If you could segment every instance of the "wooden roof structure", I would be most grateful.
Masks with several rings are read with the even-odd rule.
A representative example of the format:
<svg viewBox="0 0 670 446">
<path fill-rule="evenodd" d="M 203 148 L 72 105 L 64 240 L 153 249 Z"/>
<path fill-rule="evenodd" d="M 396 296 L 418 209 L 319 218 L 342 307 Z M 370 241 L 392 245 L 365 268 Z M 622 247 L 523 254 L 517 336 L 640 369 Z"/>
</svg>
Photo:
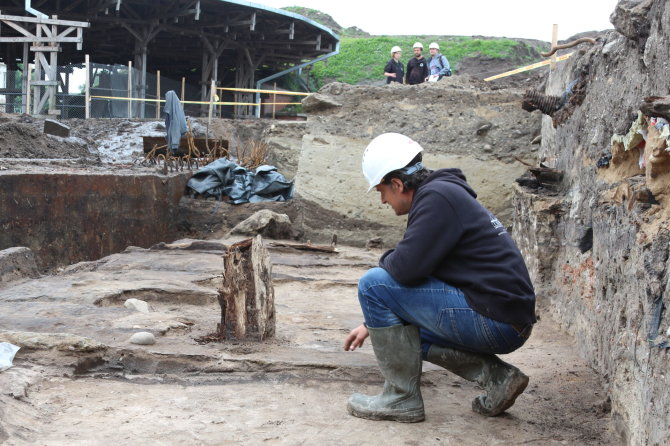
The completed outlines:
<svg viewBox="0 0 670 446">
<path fill-rule="evenodd" d="M 201 84 L 205 98 L 207 86 L 213 81 L 218 81 L 226 73 L 224 84 L 251 89 L 257 79 L 339 51 L 339 37 L 328 28 L 297 14 L 251 2 L 236 0 L 33 0 L 30 8 L 51 18 L 89 23 L 90 27 L 83 29 L 83 48 L 80 52 L 75 45 L 62 44 L 58 56 L 58 65 L 83 63 L 85 53 L 96 63 L 124 65 L 133 60 L 135 68 L 143 72 L 159 70 L 165 76 L 177 79 L 185 76 L 190 84 Z M 11 69 L 21 62 L 21 46 L 7 42 L 7 37 L 20 34 L 1 23 L 0 58 Z M 3 0 L 0 15 L 32 16 L 25 7 L 32 2 L 21 0 Z"/>
</svg>

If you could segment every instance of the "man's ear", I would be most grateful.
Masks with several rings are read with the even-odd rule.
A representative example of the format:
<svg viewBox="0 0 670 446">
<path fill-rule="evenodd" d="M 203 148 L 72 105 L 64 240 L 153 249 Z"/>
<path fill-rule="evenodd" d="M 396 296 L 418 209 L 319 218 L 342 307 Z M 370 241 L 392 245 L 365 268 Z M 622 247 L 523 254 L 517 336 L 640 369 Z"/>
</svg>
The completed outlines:
<svg viewBox="0 0 670 446">
<path fill-rule="evenodd" d="M 403 183 L 400 179 L 396 178 L 392 178 L 391 181 L 391 183 L 393 188 L 398 190 L 401 192 L 403 192 L 405 188 Z"/>
</svg>

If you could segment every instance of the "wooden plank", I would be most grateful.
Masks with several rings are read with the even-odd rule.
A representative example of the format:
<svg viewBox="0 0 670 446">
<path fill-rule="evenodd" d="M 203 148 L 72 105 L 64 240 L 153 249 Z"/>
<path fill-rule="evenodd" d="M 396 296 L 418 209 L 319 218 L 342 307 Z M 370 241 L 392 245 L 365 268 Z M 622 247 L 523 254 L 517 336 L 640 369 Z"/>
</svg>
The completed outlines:
<svg viewBox="0 0 670 446">
<path fill-rule="evenodd" d="M 552 40 L 551 47 L 553 48 L 557 46 L 558 26 L 558 24 L 553 24 L 552 33 Z M 556 58 L 556 54 L 555 53 L 551 56 L 550 69 L 552 72 L 555 68 L 557 60 Z"/>
<path fill-rule="evenodd" d="M 85 119 L 90 119 L 90 61 L 89 54 L 86 54 L 85 57 Z"/>
<path fill-rule="evenodd" d="M 58 81 L 56 80 L 39 80 L 37 81 L 33 81 L 32 84 L 34 86 L 54 86 L 58 85 Z"/>
<path fill-rule="evenodd" d="M 16 16 L 0 14 L 0 20 L 5 21 L 5 20 L 10 21 L 16 22 L 31 23 L 43 24 L 56 25 L 68 26 L 81 27 L 90 27 L 90 22 L 85 22 L 75 21 L 55 19 L 42 18 L 23 16 Z"/>
<path fill-rule="evenodd" d="M 82 39 L 75 37 L 57 37 L 53 38 L 43 37 L 0 37 L 0 43 L 62 43 L 81 43 Z"/>
<path fill-rule="evenodd" d="M 30 51 L 35 52 L 61 52 L 62 48 L 59 46 L 30 46 Z"/>
<path fill-rule="evenodd" d="M 313 245 L 310 243 L 299 243 L 283 242 L 273 241 L 268 243 L 269 246 L 274 247 L 286 247 L 301 250 L 334 253 L 339 253 L 334 245 Z"/>
</svg>

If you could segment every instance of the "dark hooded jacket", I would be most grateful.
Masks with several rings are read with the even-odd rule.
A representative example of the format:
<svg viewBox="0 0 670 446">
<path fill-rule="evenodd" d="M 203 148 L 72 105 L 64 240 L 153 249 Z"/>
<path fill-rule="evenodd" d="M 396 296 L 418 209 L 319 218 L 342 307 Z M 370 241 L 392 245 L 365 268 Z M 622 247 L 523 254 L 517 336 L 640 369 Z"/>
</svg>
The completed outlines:
<svg viewBox="0 0 670 446">
<path fill-rule="evenodd" d="M 480 314 L 504 323 L 523 325 L 535 322 L 535 295 L 524 260 L 510 235 L 497 218 L 476 200 L 476 194 L 467 183 L 464 175 L 460 169 L 442 169 L 433 172 L 415 191 L 408 217 L 407 229 L 402 239 L 395 248 L 386 252 L 380 260 L 380 265 L 397 281 L 406 285 L 418 284 L 430 276 L 437 278 L 463 291 L 470 306 Z"/>
</svg>

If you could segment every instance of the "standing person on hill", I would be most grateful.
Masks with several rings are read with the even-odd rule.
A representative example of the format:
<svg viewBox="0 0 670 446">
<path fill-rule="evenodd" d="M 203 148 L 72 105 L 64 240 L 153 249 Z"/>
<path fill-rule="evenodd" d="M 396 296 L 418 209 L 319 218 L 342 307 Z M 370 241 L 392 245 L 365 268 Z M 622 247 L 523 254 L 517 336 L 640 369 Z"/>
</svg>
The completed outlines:
<svg viewBox="0 0 670 446">
<path fill-rule="evenodd" d="M 422 43 L 416 42 L 413 47 L 414 57 L 409 60 L 407 64 L 406 83 L 413 85 L 423 83 L 428 78 L 430 74 L 427 61 L 422 55 L 423 47 Z"/>
<path fill-rule="evenodd" d="M 380 193 L 382 203 L 389 204 L 397 215 L 408 215 L 407 226 L 401 242 L 381 256 L 378 267 L 368 270 L 358 282 L 358 295 L 365 323 L 352 330 L 344 342 L 344 350 L 351 351 L 360 347 L 368 336 L 385 382 L 382 392 L 374 397 L 355 393 L 349 400 L 347 409 L 351 415 L 365 419 L 422 422 L 425 417 L 420 387 L 423 360 L 427 360 L 481 386 L 486 392 L 472 400 L 472 410 L 485 416 L 496 416 L 511 407 L 530 379 L 517 368 L 499 359 L 496 355 L 515 351 L 527 341 L 535 321 L 535 293 L 523 258 L 512 238 L 500 221 L 476 200 L 476 194 L 459 168 L 427 170 L 422 163 L 422 147 L 407 136 L 396 133 L 385 133 L 372 140 L 363 154 L 362 169 L 370 190 L 375 189 Z"/>
<path fill-rule="evenodd" d="M 451 76 L 452 74 L 449 63 L 446 57 L 439 52 L 440 48 L 436 42 L 432 42 L 429 46 L 429 51 L 431 56 L 428 60 L 428 64 L 430 72 L 430 76 L 425 80 L 435 82 L 441 80 L 445 76 Z"/>
<path fill-rule="evenodd" d="M 401 61 L 400 63 L 401 52 L 401 48 L 398 46 L 394 46 L 391 50 L 392 57 L 386 65 L 384 71 L 384 76 L 386 76 L 387 84 L 389 84 L 392 82 L 398 82 L 402 84 L 404 81 L 404 67 Z"/>
</svg>

